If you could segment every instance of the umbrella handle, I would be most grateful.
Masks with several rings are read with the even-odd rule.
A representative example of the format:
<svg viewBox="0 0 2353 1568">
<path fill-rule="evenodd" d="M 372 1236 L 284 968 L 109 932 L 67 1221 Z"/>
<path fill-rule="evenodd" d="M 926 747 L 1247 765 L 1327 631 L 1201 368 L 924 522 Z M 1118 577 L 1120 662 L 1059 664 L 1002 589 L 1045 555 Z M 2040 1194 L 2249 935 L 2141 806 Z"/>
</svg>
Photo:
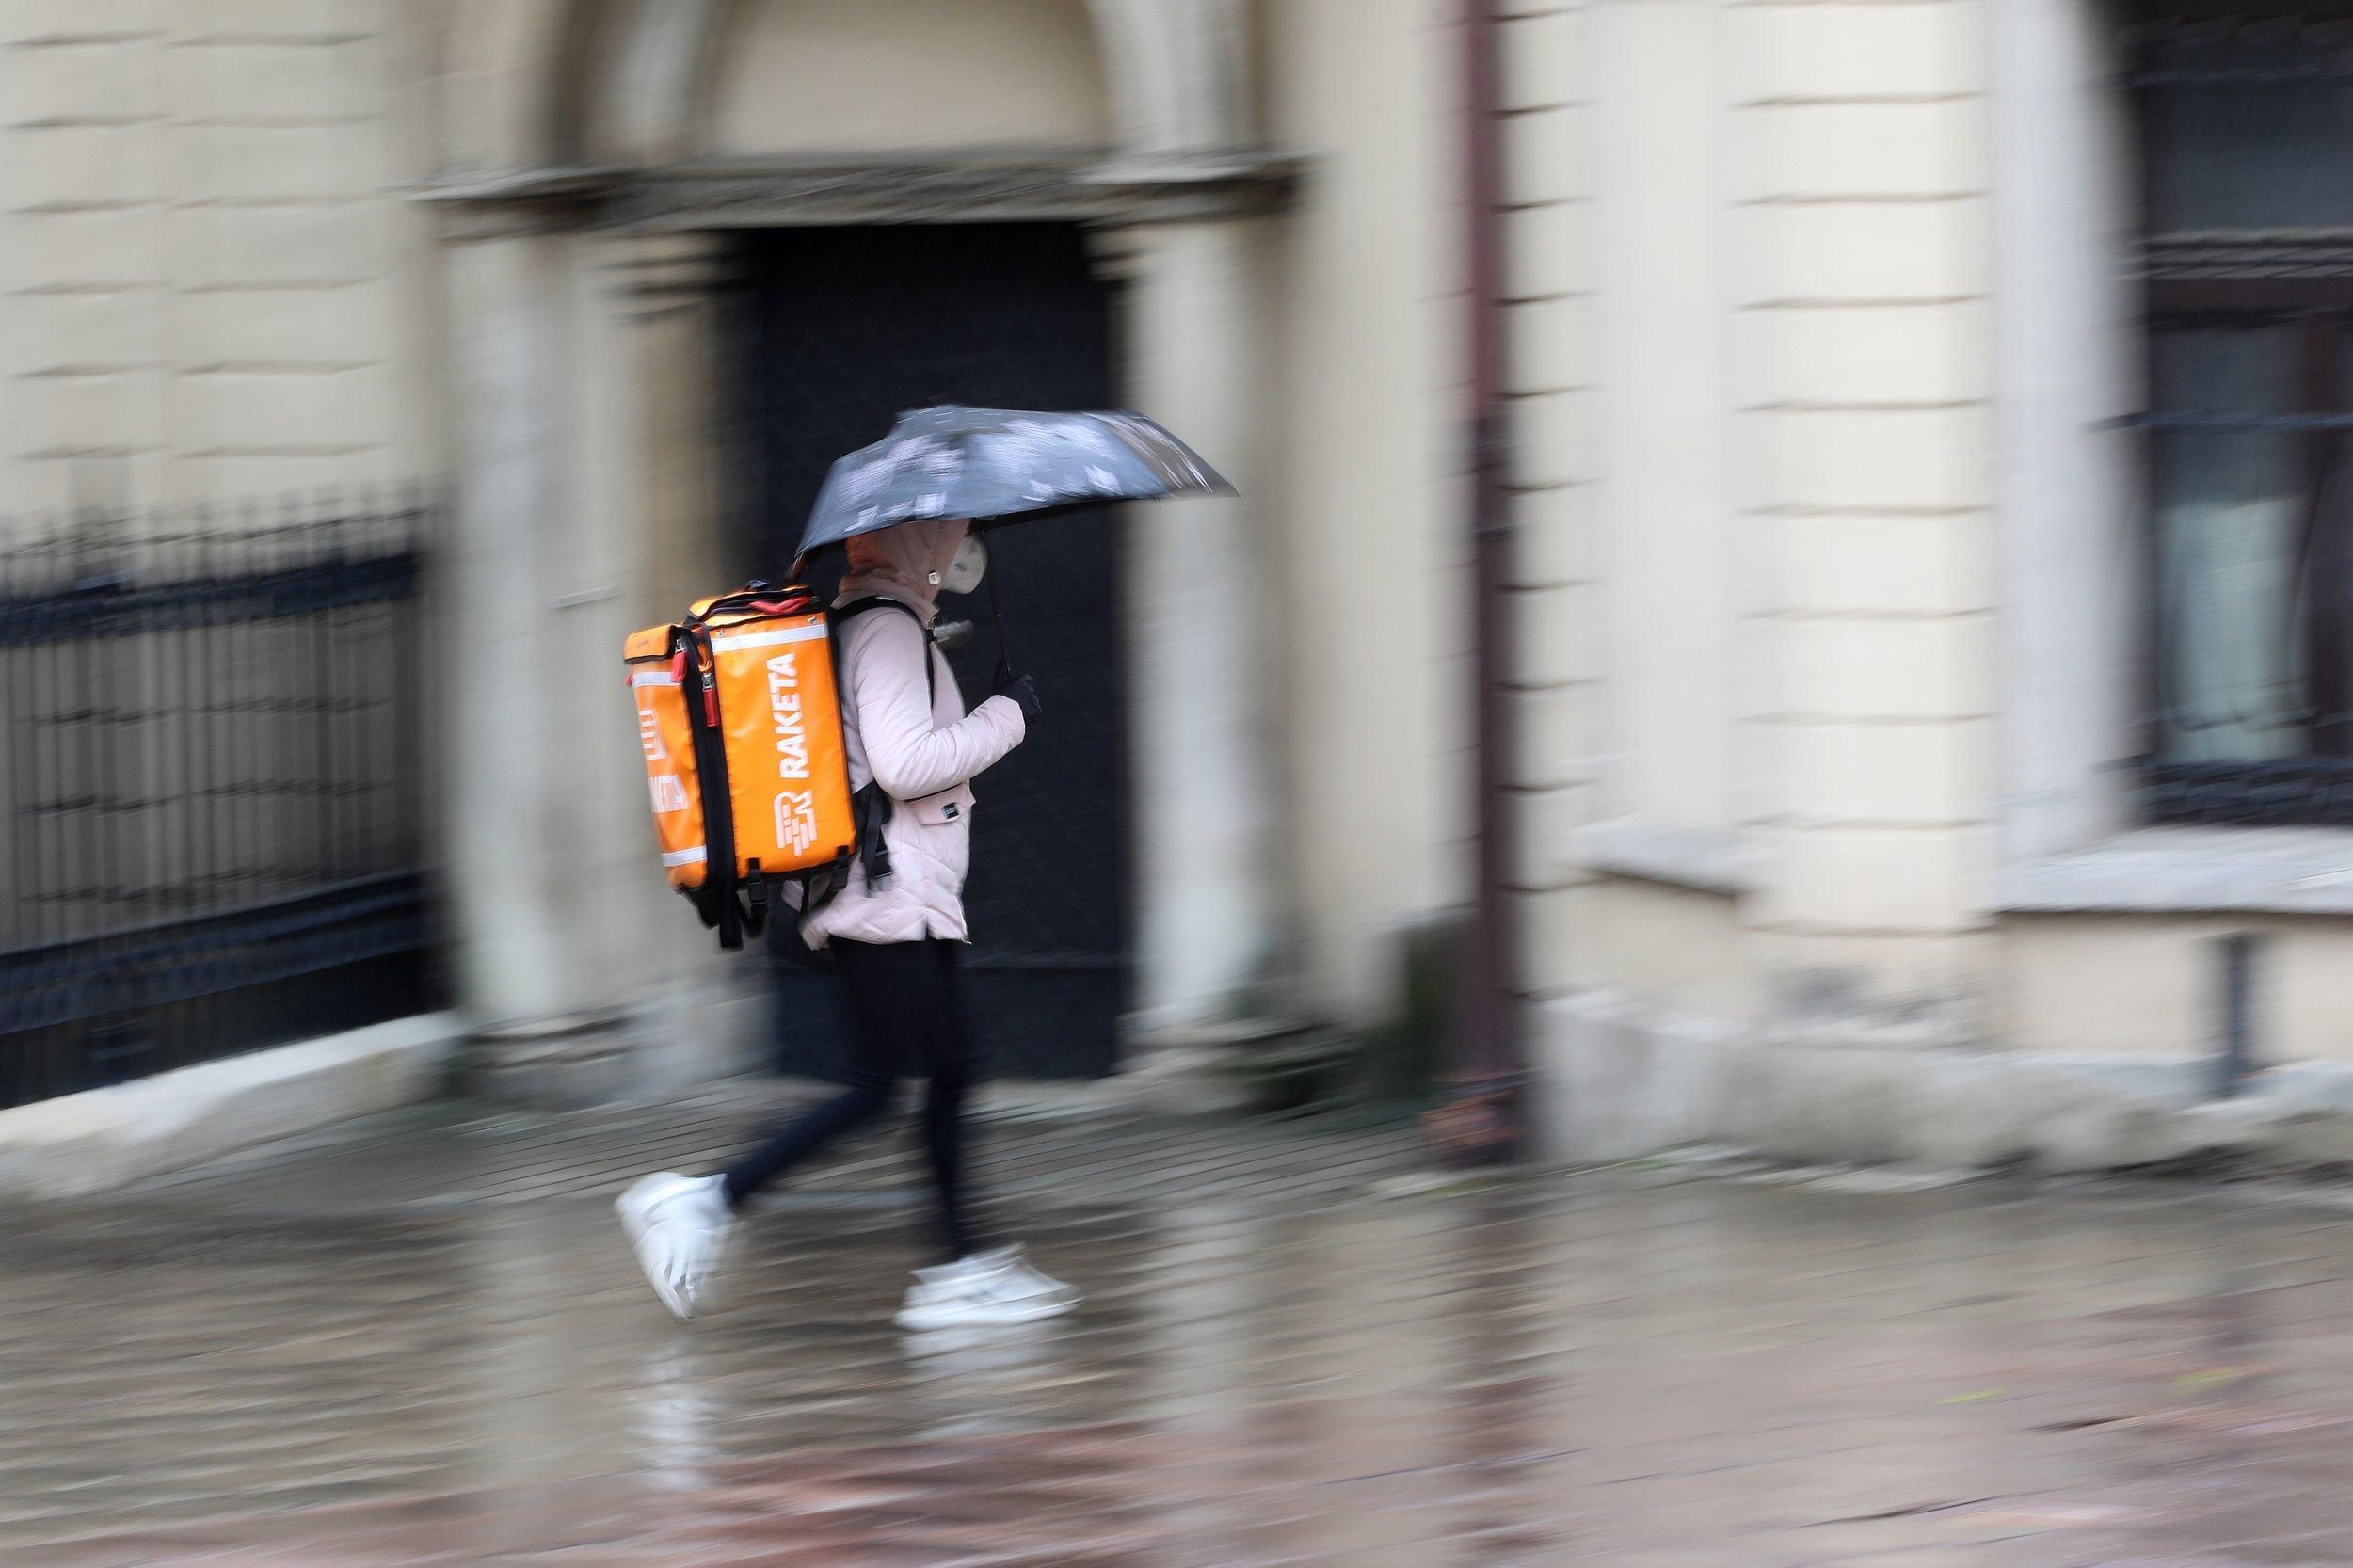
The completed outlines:
<svg viewBox="0 0 2353 1568">
<path fill-rule="evenodd" d="M 992 562 L 992 568 L 987 575 L 990 611 L 995 637 L 999 651 L 998 668 L 1000 673 L 1010 673 L 1012 666 L 1006 645 L 999 589 L 999 572 Z"/>
</svg>

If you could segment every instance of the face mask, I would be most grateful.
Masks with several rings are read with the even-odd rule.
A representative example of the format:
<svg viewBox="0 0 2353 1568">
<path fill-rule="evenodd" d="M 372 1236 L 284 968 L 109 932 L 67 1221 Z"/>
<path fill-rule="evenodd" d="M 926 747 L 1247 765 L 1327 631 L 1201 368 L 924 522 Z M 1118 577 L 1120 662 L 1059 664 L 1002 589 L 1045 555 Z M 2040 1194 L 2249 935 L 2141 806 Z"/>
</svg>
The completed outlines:
<svg viewBox="0 0 2353 1568">
<path fill-rule="evenodd" d="M 968 535 L 962 541 L 945 572 L 935 577 L 935 581 L 945 592 L 960 595 L 969 594 L 979 587 L 985 575 L 988 559 L 986 547 L 977 535 Z"/>
</svg>

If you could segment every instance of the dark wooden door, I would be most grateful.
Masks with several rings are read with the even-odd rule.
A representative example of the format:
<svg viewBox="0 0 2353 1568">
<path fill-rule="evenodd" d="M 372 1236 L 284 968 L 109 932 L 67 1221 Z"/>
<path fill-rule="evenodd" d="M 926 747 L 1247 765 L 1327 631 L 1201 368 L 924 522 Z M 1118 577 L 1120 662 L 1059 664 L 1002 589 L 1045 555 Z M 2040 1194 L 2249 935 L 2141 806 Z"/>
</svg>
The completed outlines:
<svg viewBox="0 0 2353 1568">
<path fill-rule="evenodd" d="M 743 236 L 733 360 L 745 479 L 742 548 L 747 572 L 779 578 L 787 568 L 820 483 L 835 457 L 883 436 L 900 411 L 939 402 L 1045 409 L 1109 407 L 1112 384 L 1109 303 L 1073 225 L 998 225 L 762 231 Z M 989 540 L 1016 661 L 1039 686 L 1046 716 L 1023 746 L 977 782 L 972 868 L 967 897 L 975 1009 L 997 1070 L 1020 1077 L 1096 1077 L 1114 1067 L 1116 1021 L 1126 1003 L 1129 921 L 1118 540 L 1109 516 L 1096 509 L 995 531 Z M 778 968 L 778 1062 L 787 1072 L 828 1072 L 839 1052 L 840 1010 L 826 977 Z M 943 600 L 942 620 L 973 619 L 977 635 L 952 659 L 968 704 L 984 696 L 996 654 L 984 595 Z"/>
</svg>

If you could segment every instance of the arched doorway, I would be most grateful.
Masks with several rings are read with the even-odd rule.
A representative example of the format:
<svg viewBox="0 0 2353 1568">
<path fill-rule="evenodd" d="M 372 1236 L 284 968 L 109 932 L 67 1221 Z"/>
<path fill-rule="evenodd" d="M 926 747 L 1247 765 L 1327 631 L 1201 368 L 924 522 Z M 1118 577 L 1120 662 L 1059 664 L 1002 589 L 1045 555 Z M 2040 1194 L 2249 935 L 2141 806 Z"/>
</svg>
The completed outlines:
<svg viewBox="0 0 2353 1568">
<path fill-rule="evenodd" d="M 631 744 L 604 664 L 622 635 L 752 563 L 756 540 L 806 514 L 780 488 L 747 527 L 726 494 L 744 478 L 729 391 L 744 348 L 730 302 L 820 295 L 815 246 L 865 251 L 850 267 L 932 268 L 937 299 L 973 292 L 976 236 L 1002 234 L 990 296 L 1000 346 L 1041 289 L 1085 343 L 1119 341 L 1122 358 L 1016 351 L 981 356 L 1061 376 L 1023 390 L 916 361 L 832 428 L 808 418 L 768 437 L 771 452 L 804 450 L 794 485 L 812 486 L 815 461 L 874 438 L 898 406 L 932 400 L 1142 407 L 1167 420 L 1240 484 L 1247 499 L 1170 502 L 1117 527 L 1083 582 L 1041 596 L 1096 616 L 1066 677 L 1112 683 L 1113 722 L 1076 771 L 1133 788 L 1132 826 L 1055 837 L 1120 846 L 1090 875 L 1102 896 L 1067 918 L 1094 945 L 1075 951 L 1056 930 L 1028 935 L 1026 953 L 1097 968 L 1091 1016 L 1119 1010 L 1121 953 L 1135 960 L 1126 1039 L 1175 1038 L 1252 1004 L 1278 949 L 1259 588 L 1268 568 L 1251 527 L 1266 427 L 1260 220 L 1288 201 L 1296 165 L 1258 148 L 1248 123 L 1249 37 L 1240 8 L 1217 0 L 1007 0 L 985 10 L 1019 23 L 997 72 L 1029 71 L 1018 92 L 974 70 L 967 0 L 520 0 L 453 14 L 453 55 L 476 64 L 488 114 L 446 120 L 446 174 L 425 197 L 443 213 L 459 509 L 447 599 L 455 622 L 502 627 L 494 690 L 452 738 L 448 791 L 499 808 L 453 813 L 454 899 L 468 1008 L 527 1042 L 553 1016 L 584 1040 L 620 1033 L 664 1081 L 773 1054 L 769 1016 L 746 1031 L 748 965 L 717 962 L 643 863 L 644 803 L 613 758 Z M 826 120 L 824 96 L 844 73 L 883 95 L 934 82 L 904 114 Z M 902 326 L 907 312 L 869 310 L 858 334 L 835 333 L 820 385 L 883 361 L 858 348 Z M 1048 531 L 1009 545 L 1008 574 L 1048 588 L 1052 566 L 1090 559 Z M 1094 1022 L 1058 1064 L 1010 1055 L 1016 1069 L 1089 1072 L 1111 1064 L 1110 1035 Z M 1075 689 L 1052 711 L 1032 761 L 1081 739 Z M 525 769 L 517 760 L 514 713 L 544 715 L 549 740 Z M 1091 251 L 1119 269 L 1112 290 L 1085 264 Z M 1008 611 L 1053 635 L 1018 590 Z M 544 598 L 518 605 L 519 581 L 546 584 Z M 1040 982 L 1037 1011 L 1070 1011 Z M 1044 676 L 1050 644 L 1020 649 Z"/>
</svg>

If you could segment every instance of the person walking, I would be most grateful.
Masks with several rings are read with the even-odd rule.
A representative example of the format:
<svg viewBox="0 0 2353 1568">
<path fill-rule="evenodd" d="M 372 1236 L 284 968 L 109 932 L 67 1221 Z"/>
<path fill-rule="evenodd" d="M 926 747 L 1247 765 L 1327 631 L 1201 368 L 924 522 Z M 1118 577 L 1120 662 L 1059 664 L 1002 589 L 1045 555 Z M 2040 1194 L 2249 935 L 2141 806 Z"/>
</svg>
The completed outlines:
<svg viewBox="0 0 2353 1568">
<path fill-rule="evenodd" d="M 930 637 L 937 593 L 970 528 L 965 520 L 919 520 L 846 539 L 850 566 L 834 604 L 837 610 L 876 600 L 840 629 L 844 735 L 852 789 L 880 788 L 892 808 L 883 832 L 890 872 L 871 880 L 860 862 L 835 897 L 799 921 L 800 937 L 812 948 L 829 947 L 847 994 L 851 1028 L 844 1086 L 721 1171 L 696 1177 L 666 1171 L 639 1179 L 616 1205 L 655 1293 L 680 1319 L 706 1309 L 739 1229 L 742 1206 L 834 1139 L 888 1111 L 903 1073 L 928 1080 L 920 1128 L 933 1192 L 937 1262 L 918 1270 L 895 1321 L 908 1331 L 1026 1322 L 1070 1311 L 1079 1292 L 1029 1265 L 1018 1246 L 995 1246 L 978 1235 L 970 1205 L 965 1100 L 976 1071 L 973 1035 L 959 984 L 960 952 L 968 936 L 961 894 L 969 858 L 971 780 L 1019 745 L 1040 711 L 1031 681 L 1000 666 L 994 693 L 968 713 L 952 669 Z"/>
</svg>

